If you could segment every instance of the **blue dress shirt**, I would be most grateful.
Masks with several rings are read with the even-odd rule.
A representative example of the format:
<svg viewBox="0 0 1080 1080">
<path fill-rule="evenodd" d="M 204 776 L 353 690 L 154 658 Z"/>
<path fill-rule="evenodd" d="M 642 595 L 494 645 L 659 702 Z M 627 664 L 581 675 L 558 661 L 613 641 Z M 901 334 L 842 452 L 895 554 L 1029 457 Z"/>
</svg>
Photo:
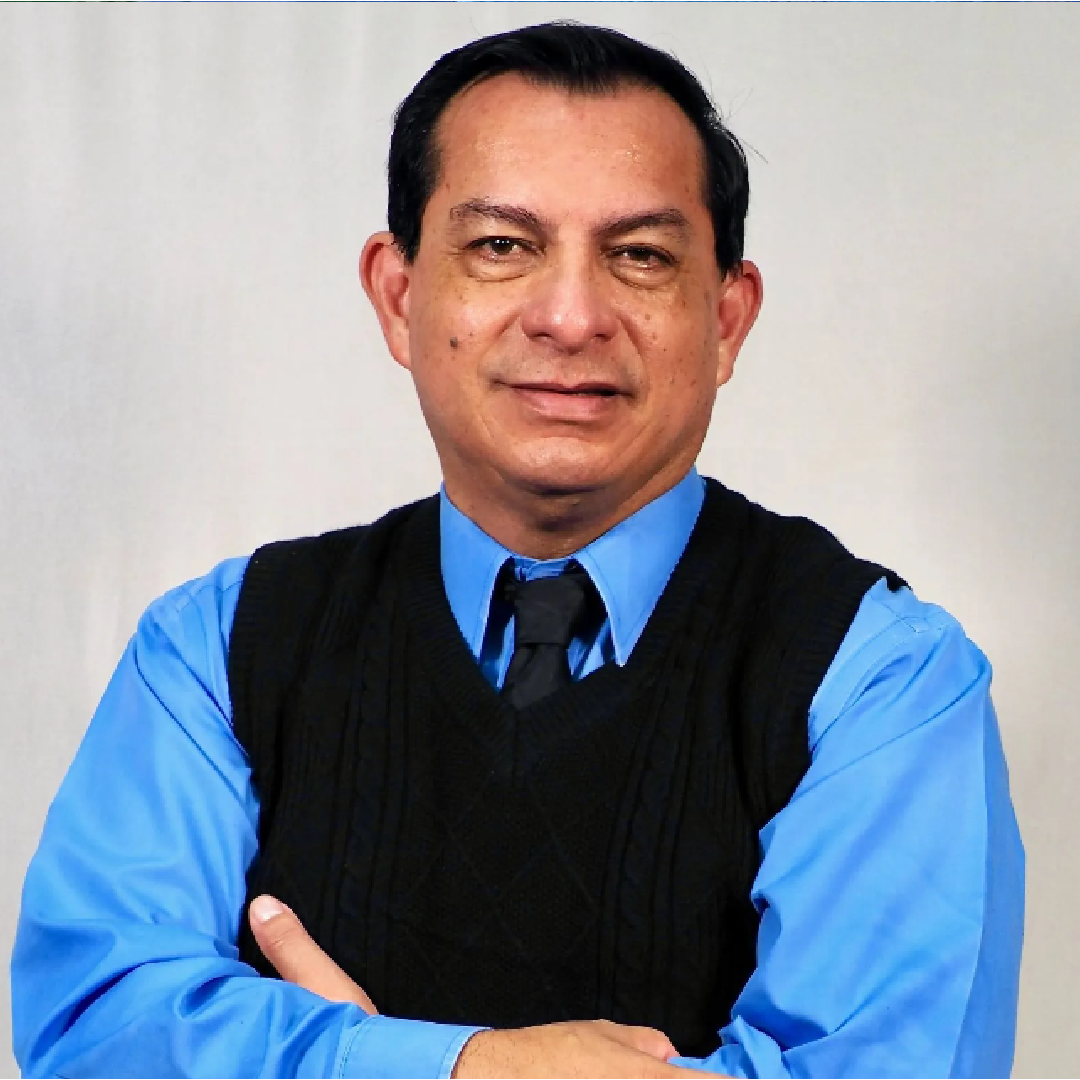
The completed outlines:
<svg viewBox="0 0 1080 1080">
<path fill-rule="evenodd" d="M 763 859 L 751 896 L 762 913 L 756 967 L 712 1056 L 676 1062 L 736 1076 L 1006 1076 L 1011 1066 L 1022 931 L 1024 863 L 989 686 L 990 665 L 950 616 L 904 589 L 892 594 L 881 580 L 869 590 L 809 709 L 811 766 L 791 801 L 761 832 Z M 354 1005 L 329 1003 L 295 985 L 259 977 L 236 953 L 247 869 L 256 851 L 259 808 L 246 759 L 231 730 L 225 651 L 246 562 L 241 557 L 161 597 L 142 616 L 48 815 L 41 842 L 27 874 L 11 970 L 15 1053 L 25 1075 L 446 1077 L 473 1028 L 367 1015 Z M 608 617 L 594 637 L 571 643 L 571 670 L 579 678 L 606 661 L 625 662 L 688 539 L 703 499 L 703 481 L 693 471 L 684 481 L 575 555 L 603 598 Z M 522 578 L 560 572 L 567 560 L 539 562 L 510 554 L 442 498 L 442 574 L 454 616 L 489 680 L 500 685 L 512 652 L 510 615 L 491 602 L 496 573 L 508 557 Z"/>
</svg>

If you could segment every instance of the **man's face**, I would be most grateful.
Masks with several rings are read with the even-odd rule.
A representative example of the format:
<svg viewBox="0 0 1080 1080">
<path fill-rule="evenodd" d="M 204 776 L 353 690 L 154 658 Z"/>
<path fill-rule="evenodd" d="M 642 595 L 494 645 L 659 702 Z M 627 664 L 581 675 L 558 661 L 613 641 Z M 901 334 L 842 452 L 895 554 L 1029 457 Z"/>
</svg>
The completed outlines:
<svg viewBox="0 0 1080 1080">
<path fill-rule="evenodd" d="M 746 329 L 725 325 L 724 297 L 729 288 L 716 267 L 712 223 L 703 200 L 703 167 L 700 137 L 679 108 L 662 93 L 629 86 L 607 95 L 573 95 L 505 74 L 471 87 L 450 103 L 438 127 L 439 179 L 423 216 L 419 249 L 412 266 L 403 265 L 397 330 L 383 322 L 394 357 L 410 369 L 443 466 L 448 495 L 468 514 L 477 498 L 554 497 L 555 502 L 603 493 L 604 501 L 631 511 L 675 484 L 693 463 L 705 435 L 717 386 L 726 379 Z"/>
</svg>

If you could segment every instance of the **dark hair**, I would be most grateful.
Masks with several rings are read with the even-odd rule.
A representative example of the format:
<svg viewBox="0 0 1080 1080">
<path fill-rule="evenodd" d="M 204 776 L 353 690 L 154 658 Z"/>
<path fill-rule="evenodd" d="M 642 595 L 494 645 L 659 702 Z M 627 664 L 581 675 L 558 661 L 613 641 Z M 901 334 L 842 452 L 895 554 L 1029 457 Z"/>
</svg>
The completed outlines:
<svg viewBox="0 0 1080 1080">
<path fill-rule="evenodd" d="M 443 55 L 423 76 L 396 111 L 388 161 L 388 227 L 408 261 L 414 260 L 419 247 L 422 216 L 438 179 L 439 157 L 435 130 L 446 107 L 459 92 L 486 79 L 505 73 L 517 73 L 536 83 L 583 94 L 610 93 L 627 84 L 662 90 L 680 107 L 700 135 L 704 151 L 704 201 L 712 219 L 717 263 L 723 276 L 738 270 L 742 258 L 749 187 L 746 157 L 737 139 L 724 125 L 704 88 L 695 76 L 673 56 L 609 29 L 558 20 L 483 38 Z"/>
</svg>

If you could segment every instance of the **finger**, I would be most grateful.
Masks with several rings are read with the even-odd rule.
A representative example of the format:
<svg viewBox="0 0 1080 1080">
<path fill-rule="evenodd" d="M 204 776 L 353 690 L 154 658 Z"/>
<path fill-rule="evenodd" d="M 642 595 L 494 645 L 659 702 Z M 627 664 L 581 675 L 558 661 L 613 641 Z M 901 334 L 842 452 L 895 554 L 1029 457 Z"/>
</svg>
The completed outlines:
<svg viewBox="0 0 1080 1080">
<path fill-rule="evenodd" d="M 703 1071 L 693 1068 L 669 1065 L 661 1067 L 657 1075 L 677 1080 L 675 1078 L 694 1078 L 694 1080 L 702 1080 L 702 1078 L 721 1078 L 721 1080 L 731 1080 L 726 1075 Z"/>
<path fill-rule="evenodd" d="M 369 997 L 310 937 L 297 917 L 288 907 L 272 897 L 263 895 L 254 899 L 249 907 L 249 922 L 256 942 L 266 958 L 284 980 L 304 988 L 330 1001 L 355 1003 L 371 1015 L 377 1011 Z"/>
<path fill-rule="evenodd" d="M 665 1061 L 670 1057 L 678 1054 L 677 1050 L 665 1034 L 659 1030 L 647 1027 L 623 1025 L 604 1020 L 599 1022 L 603 1027 L 606 1036 L 628 1047 L 661 1061 Z"/>
</svg>

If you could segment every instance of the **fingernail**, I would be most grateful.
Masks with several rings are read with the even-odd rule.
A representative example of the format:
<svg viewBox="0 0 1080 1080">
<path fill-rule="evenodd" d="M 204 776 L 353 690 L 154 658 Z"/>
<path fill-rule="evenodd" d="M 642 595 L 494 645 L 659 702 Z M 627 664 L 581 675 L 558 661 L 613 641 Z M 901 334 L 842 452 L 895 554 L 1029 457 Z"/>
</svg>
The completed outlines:
<svg viewBox="0 0 1080 1080">
<path fill-rule="evenodd" d="M 263 923 L 285 912 L 287 908 L 272 896 L 264 895 L 253 900 L 250 906 L 250 913 L 256 922 Z"/>
</svg>

